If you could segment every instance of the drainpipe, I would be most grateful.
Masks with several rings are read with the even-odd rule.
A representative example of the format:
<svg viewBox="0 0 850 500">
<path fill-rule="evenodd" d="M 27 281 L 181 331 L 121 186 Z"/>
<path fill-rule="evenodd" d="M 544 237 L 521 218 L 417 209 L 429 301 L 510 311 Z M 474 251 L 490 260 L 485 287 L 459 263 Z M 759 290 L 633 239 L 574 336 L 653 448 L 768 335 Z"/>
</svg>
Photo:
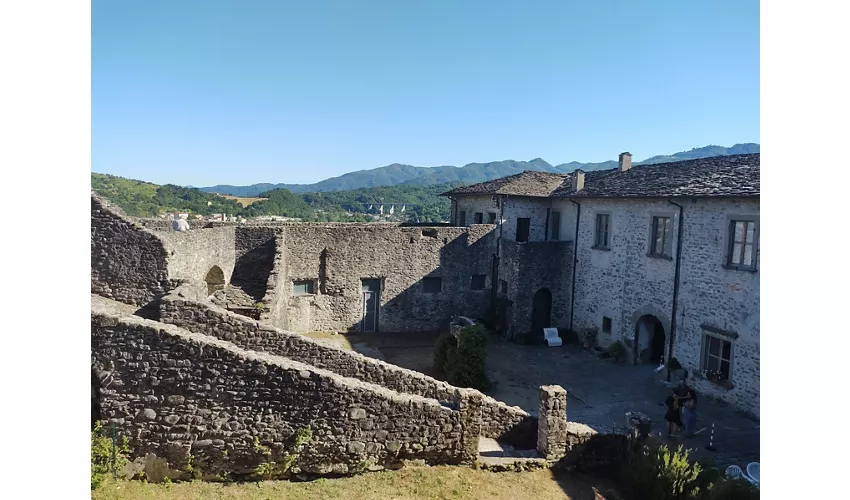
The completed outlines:
<svg viewBox="0 0 850 500">
<path fill-rule="evenodd" d="M 572 269 L 571 290 L 571 301 L 570 322 L 569 321 L 570 331 L 574 331 L 573 326 L 574 316 L 574 312 L 576 280 L 577 252 L 579 229 L 581 206 L 580 204 L 571 199 L 569 200 L 577 206 L 577 211 L 575 232 L 574 239 L 574 257 Z"/>
<path fill-rule="evenodd" d="M 679 208 L 676 258 L 672 306 L 671 328 L 669 341 L 667 362 L 673 357 L 673 345 L 677 327 L 677 312 L 680 276 L 680 267 L 682 252 L 683 228 L 683 206 L 676 203 L 671 200 L 668 200 L 669 203 Z M 670 382 L 671 376 L 669 368 L 667 371 L 667 382 Z"/>
</svg>

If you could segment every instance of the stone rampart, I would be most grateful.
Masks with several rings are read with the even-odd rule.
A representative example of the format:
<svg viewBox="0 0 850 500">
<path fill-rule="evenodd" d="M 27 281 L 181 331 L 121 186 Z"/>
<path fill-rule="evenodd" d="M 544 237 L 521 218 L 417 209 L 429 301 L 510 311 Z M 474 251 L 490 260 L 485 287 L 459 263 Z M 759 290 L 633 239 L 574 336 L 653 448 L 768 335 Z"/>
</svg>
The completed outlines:
<svg viewBox="0 0 850 500">
<path fill-rule="evenodd" d="M 241 348 L 269 353 L 300 361 L 342 375 L 378 385 L 402 393 L 413 394 L 446 402 L 453 401 L 458 388 L 415 371 L 406 369 L 350 351 L 318 342 L 299 334 L 286 331 L 219 308 L 215 305 L 181 297 L 182 286 L 162 299 L 159 316 L 163 322 L 232 342 Z M 525 449 L 535 449 L 537 436 L 537 418 L 516 407 L 511 407 L 486 395 L 481 394 L 482 436 L 497 439 Z"/>
<path fill-rule="evenodd" d="M 257 467 L 273 462 L 280 463 L 298 430 L 309 426 L 313 436 L 298 455 L 293 472 L 346 473 L 364 466 L 374 469 L 391 466 L 404 459 L 421 459 L 433 464 L 471 462 L 470 450 L 477 449 L 477 427 L 472 424 L 473 433 L 464 433 L 465 419 L 475 418 L 475 414 L 446 408 L 437 401 L 412 394 L 403 394 L 265 352 L 249 352 L 228 342 L 173 326 L 132 316 L 121 316 L 92 302 L 92 370 L 108 373 L 100 390 L 101 415 L 128 437 L 135 456 L 151 454 L 167 459 L 170 477 L 185 478 L 190 467 L 202 477 L 225 473 L 234 478 L 256 476 Z M 457 406 L 467 408 L 466 398 L 457 393 Z"/>
</svg>

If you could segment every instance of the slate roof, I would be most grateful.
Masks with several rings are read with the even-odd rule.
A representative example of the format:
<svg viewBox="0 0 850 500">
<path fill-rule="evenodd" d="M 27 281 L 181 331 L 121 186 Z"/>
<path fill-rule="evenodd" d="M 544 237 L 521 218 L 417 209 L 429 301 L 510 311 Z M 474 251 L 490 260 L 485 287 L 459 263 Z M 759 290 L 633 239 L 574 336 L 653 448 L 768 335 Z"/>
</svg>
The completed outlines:
<svg viewBox="0 0 850 500">
<path fill-rule="evenodd" d="M 472 185 L 457 188 L 442 194 L 446 196 L 484 194 L 491 195 L 498 194 L 537 197 L 548 197 L 568 179 L 569 175 L 535 171 L 525 171 L 520 173 Z"/>
<path fill-rule="evenodd" d="M 614 169 L 586 172 L 584 188 L 576 193 L 571 192 L 571 174 L 558 174 L 528 171 L 514 175 L 452 190 L 442 195 L 501 194 L 538 197 L 610 197 L 614 198 L 641 197 L 758 197 L 760 193 L 760 153 L 740 155 L 721 156 L 650 165 L 637 165 L 625 172 Z"/>
</svg>

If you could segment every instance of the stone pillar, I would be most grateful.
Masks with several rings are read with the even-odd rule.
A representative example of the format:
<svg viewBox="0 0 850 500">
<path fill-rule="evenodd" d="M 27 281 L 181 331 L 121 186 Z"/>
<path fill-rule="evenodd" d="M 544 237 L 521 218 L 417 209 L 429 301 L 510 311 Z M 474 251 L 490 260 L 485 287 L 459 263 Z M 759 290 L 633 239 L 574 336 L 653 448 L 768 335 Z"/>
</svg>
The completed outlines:
<svg viewBox="0 0 850 500">
<path fill-rule="evenodd" d="M 483 416 L 482 411 L 483 398 L 480 392 L 463 389 L 460 389 L 455 392 L 455 398 L 460 415 L 461 431 L 462 461 L 465 463 L 473 463 L 478 460 L 479 450 L 479 440 L 481 433 Z"/>
<path fill-rule="evenodd" d="M 555 460 L 564 456 L 566 452 L 567 438 L 567 391 L 559 385 L 540 386 L 540 398 L 537 449 L 540 455 L 547 460 Z"/>
</svg>

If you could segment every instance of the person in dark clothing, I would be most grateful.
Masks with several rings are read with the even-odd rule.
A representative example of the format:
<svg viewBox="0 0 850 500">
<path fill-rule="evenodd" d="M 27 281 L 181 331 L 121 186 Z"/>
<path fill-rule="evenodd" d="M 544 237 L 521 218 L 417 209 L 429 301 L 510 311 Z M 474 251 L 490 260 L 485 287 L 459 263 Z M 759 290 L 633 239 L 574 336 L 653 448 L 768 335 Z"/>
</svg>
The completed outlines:
<svg viewBox="0 0 850 500">
<path fill-rule="evenodd" d="M 697 415 L 697 393 L 692 389 L 688 387 L 688 398 L 686 399 L 682 408 L 682 419 L 684 431 L 686 437 L 692 437 L 695 431 Z"/>
<path fill-rule="evenodd" d="M 674 391 L 665 399 L 665 404 L 667 408 L 665 419 L 668 423 L 668 436 L 673 437 L 676 433 L 678 429 L 682 425 L 679 404 L 679 399 Z"/>
</svg>

